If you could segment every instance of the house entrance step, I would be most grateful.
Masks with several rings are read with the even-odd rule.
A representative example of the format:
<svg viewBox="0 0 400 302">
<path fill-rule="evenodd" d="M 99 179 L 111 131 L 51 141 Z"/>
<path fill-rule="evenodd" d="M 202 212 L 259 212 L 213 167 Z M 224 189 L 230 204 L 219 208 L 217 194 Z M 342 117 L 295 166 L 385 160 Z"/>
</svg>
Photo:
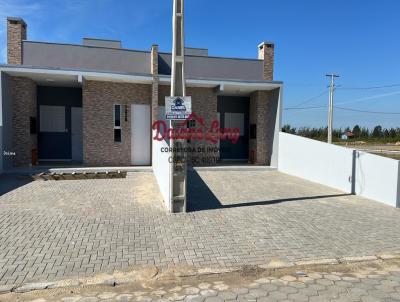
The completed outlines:
<svg viewBox="0 0 400 302">
<path fill-rule="evenodd" d="M 40 180 L 76 180 L 95 179 L 99 179 L 122 178 L 126 178 L 127 172 L 121 171 L 116 171 L 110 172 L 106 171 L 107 172 L 75 172 L 63 173 L 65 172 L 58 173 L 52 172 L 48 173 L 41 173 L 34 176 L 35 179 Z"/>
<path fill-rule="evenodd" d="M 66 168 L 53 168 L 49 169 L 50 174 L 51 173 L 58 173 L 56 174 L 65 173 L 101 173 L 124 172 L 126 173 L 131 172 L 151 172 L 153 171 L 151 166 L 127 166 L 125 167 L 88 167 Z"/>
</svg>

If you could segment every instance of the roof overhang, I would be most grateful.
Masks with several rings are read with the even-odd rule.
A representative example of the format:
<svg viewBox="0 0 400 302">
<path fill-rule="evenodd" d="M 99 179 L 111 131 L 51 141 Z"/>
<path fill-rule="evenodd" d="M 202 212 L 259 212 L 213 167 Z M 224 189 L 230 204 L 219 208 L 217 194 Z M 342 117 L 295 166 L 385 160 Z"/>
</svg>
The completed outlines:
<svg viewBox="0 0 400 302">
<path fill-rule="evenodd" d="M 40 85 L 49 86 L 58 86 L 81 87 L 83 79 L 87 80 L 130 83 L 143 84 L 152 84 L 153 80 L 152 75 L 144 74 L 133 74 L 95 71 L 89 70 L 75 70 L 47 68 L 41 68 L 25 66 L 9 65 L 0 65 L 0 71 L 12 76 L 20 76 L 30 78 Z M 185 84 L 189 87 L 193 87 L 214 88 L 220 95 L 247 95 L 255 91 L 271 90 L 282 87 L 283 83 L 278 81 L 253 81 L 222 79 L 187 79 Z M 170 85 L 171 77 L 162 74 L 159 78 L 160 85 Z"/>
<path fill-rule="evenodd" d="M 40 68 L 24 66 L 6 65 L 0 65 L 0 71 L 4 72 L 12 76 L 21 76 L 29 78 L 41 85 L 45 85 L 49 86 L 53 85 L 62 86 L 81 86 L 82 79 L 90 80 L 133 83 L 144 84 L 151 84 L 153 79 L 151 75 L 115 73 L 94 71 L 61 69 Z"/>
<path fill-rule="evenodd" d="M 240 96 L 246 96 L 256 91 L 266 91 L 275 89 L 283 86 L 283 82 L 273 81 L 248 81 L 244 80 L 224 79 L 187 79 L 186 82 L 187 87 L 195 87 L 210 88 L 214 88 L 219 95 Z M 170 85 L 170 76 L 160 76 L 160 85 Z"/>
</svg>

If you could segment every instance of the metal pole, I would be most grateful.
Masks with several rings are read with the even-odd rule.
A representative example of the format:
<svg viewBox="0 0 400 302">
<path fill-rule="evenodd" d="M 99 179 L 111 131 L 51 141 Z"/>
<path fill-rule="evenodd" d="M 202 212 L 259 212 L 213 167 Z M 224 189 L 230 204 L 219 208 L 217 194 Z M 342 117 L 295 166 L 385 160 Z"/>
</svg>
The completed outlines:
<svg viewBox="0 0 400 302">
<path fill-rule="evenodd" d="M 334 96 L 334 92 L 335 88 L 334 79 L 339 76 L 335 74 L 327 74 L 326 76 L 331 78 L 331 80 L 329 88 L 330 88 L 329 93 L 329 97 L 328 116 L 328 138 L 327 143 L 332 144 L 333 121 L 333 110 Z"/>
</svg>

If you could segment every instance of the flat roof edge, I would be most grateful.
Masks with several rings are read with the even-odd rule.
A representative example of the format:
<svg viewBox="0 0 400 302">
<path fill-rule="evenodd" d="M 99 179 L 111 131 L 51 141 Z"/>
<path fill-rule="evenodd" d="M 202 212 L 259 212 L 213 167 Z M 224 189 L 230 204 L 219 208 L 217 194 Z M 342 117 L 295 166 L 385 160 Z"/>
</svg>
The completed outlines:
<svg viewBox="0 0 400 302">
<path fill-rule="evenodd" d="M 87 70 L 77 69 L 55 68 L 38 67 L 22 65 L 0 64 L 0 72 L 15 72 L 22 71 L 26 73 L 36 73 L 34 72 L 43 73 L 47 72 L 74 75 L 80 75 L 85 76 L 85 74 L 92 76 L 118 76 L 122 78 L 124 77 L 135 77 L 150 80 L 152 81 L 153 77 L 151 74 L 130 73 L 112 72 L 107 71 Z M 205 82 L 218 84 L 223 83 L 258 85 L 276 85 L 281 86 L 285 83 L 282 81 L 269 81 L 232 79 L 210 78 L 187 78 L 187 81 L 196 82 Z M 171 76 L 163 75 L 159 75 L 160 81 L 164 83 L 168 80 L 170 80 Z"/>
<path fill-rule="evenodd" d="M 124 48 L 117 48 L 102 46 L 84 45 L 80 44 L 64 43 L 47 42 L 43 41 L 37 41 L 25 40 L 22 42 L 26 43 L 39 44 L 53 45 L 66 46 L 70 46 L 88 48 L 97 48 L 101 49 L 118 50 L 132 52 L 143 53 L 150 54 L 151 52 L 152 51 L 140 50 Z"/>
<path fill-rule="evenodd" d="M 188 80 L 199 81 L 221 82 L 243 83 L 254 84 L 269 84 L 278 85 L 282 85 L 285 83 L 282 81 L 276 81 L 256 80 L 246 80 L 242 79 L 222 78 L 204 78 L 198 77 L 200 78 L 187 78 Z M 160 80 L 164 80 L 172 78 L 171 77 L 167 75 L 159 75 Z"/>
<path fill-rule="evenodd" d="M 249 58 L 231 57 L 215 56 L 209 55 L 205 56 L 197 55 L 186 55 L 185 53 L 185 57 L 193 57 L 206 58 L 221 59 L 238 60 L 251 61 L 258 62 L 262 62 L 263 60 L 255 58 Z M 172 54 L 168 52 L 159 52 L 159 54 L 166 55 L 171 55 L 172 57 Z"/>
<path fill-rule="evenodd" d="M 152 79 L 152 74 L 140 73 L 129 73 L 113 71 L 91 70 L 93 69 L 79 69 L 61 68 L 43 67 L 24 65 L 1 64 L 0 65 L 0 71 L 6 71 L 10 69 L 12 69 L 29 70 L 33 72 L 36 71 L 50 71 L 54 72 L 57 71 L 64 72 L 81 74 L 82 73 L 89 73 L 108 74 L 132 76 L 151 77 Z"/>
<path fill-rule="evenodd" d="M 102 41 L 117 42 L 121 42 L 121 40 L 111 39 L 99 38 L 83 37 L 82 40 L 89 40 Z"/>
</svg>

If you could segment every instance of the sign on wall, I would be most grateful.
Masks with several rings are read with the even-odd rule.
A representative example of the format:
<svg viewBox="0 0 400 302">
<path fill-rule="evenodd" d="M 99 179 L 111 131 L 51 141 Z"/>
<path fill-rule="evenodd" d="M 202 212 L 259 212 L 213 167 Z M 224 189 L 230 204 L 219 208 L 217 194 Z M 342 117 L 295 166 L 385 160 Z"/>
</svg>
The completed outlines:
<svg viewBox="0 0 400 302">
<path fill-rule="evenodd" d="M 165 102 L 165 111 L 166 119 L 169 120 L 184 120 L 188 118 L 191 114 L 192 112 L 192 108 L 191 97 L 166 97 Z"/>
</svg>

